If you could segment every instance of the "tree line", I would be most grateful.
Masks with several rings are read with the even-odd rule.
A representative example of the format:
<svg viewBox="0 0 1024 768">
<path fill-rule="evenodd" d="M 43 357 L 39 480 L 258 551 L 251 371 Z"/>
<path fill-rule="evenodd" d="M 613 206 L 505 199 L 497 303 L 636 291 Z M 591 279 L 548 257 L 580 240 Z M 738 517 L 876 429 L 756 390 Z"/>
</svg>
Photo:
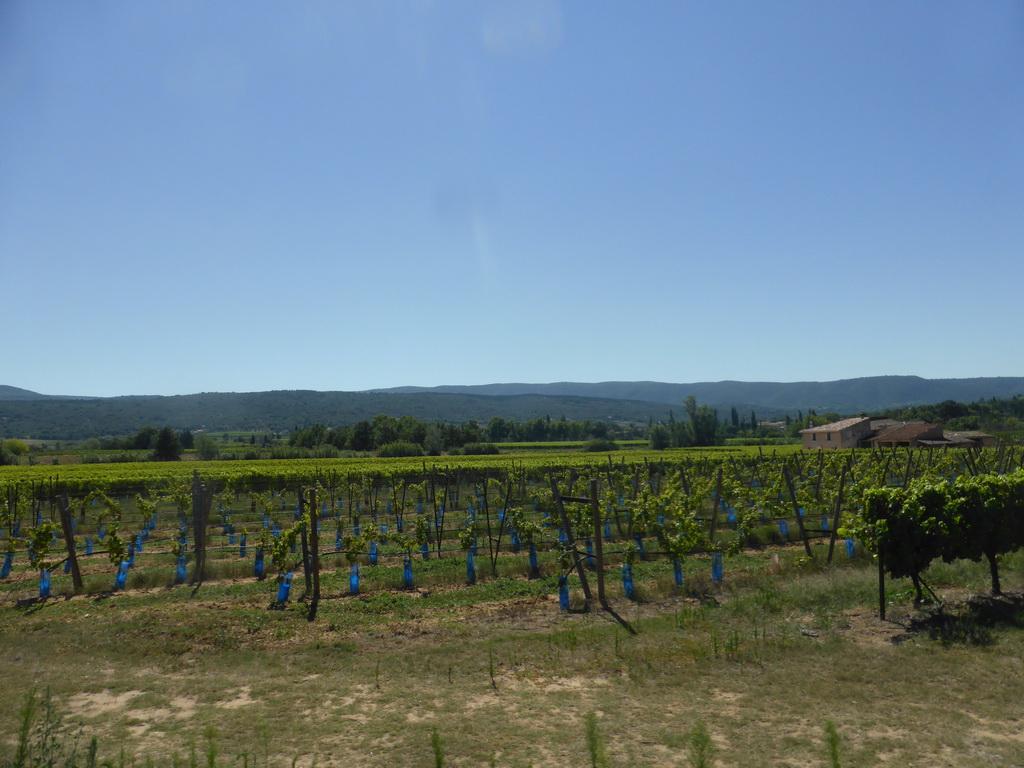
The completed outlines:
<svg viewBox="0 0 1024 768">
<path fill-rule="evenodd" d="M 319 423 L 303 429 L 297 427 L 289 434 L 288 443 L 294 447 L 313 448 L 323 445 L 330 445 L 340 450 L 371 451 L 398 443 L 420 446 L 429 456 L 464 448 L 468 445 L 485 443 L 541 442 L 629 439 L 643 439 L 644 431 L 640 426 L 619 424 L 596 420 L 574 421 L 564 418 L 539 417 L 526 421 L 517 421 L 495 416 L 484 425 L 472 418 L 461 424 L 426 422 L 411 416 L 395 417 L 380 413 L 371 420 L 364 420 L 352 425 L 329 428 Z"/>
</svg>

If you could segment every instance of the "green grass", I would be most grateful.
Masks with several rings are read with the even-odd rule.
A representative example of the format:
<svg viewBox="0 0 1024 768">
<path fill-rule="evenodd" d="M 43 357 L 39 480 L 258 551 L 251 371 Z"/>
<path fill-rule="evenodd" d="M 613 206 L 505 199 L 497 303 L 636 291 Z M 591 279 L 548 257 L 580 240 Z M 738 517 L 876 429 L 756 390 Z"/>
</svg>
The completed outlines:
<svg viewBox="0 0 1024 768">
<path fill-rule="evenodd" d="M 815 564 L 804 561 L 802 547 L 728 557 L 724 584 L 711 584 L 707 559 L 688 558 L 683 590 L 676 589 L 668 562 L 636 563 L 635 576 L 642 600 L 627 603 L 611 570 L 608 585 L 617 619 L 600 610 L 559 612 L 552 574 L 533 581 L 514 574 L 463 588 L 461 558 L 424 562 L 422 575 L 438 581 L 409 592 L 385 586 L 400 575 L 395 568 L 379 569 L 378 585 L 355 598 L 347 595 L 347 565 L 324 574 L 324 597 L 315 622 L 309 622 L 298 576 L 288 606 L 272 610 L 273 582 L 229 581 L 48 600 L 0 603 L 0 658 L 5 659 L 4 700 L 12 704 L 0 710 L 0 760 L 14 761 L 19 741 L 18 707 L 30 690 L 50 692 L 52 706 L 72 732 L 83 727 L 76 765 L 84 765 L 88 739 L 97 738 L 96 761 L 117 764 L 123 747 L 127 765 L 187 765 L 194 744 L 197 763 L 224 765 L 282 765 L 351 765 L 554 766 L 724 766 L 831 765 L 837 753 L 843 766 L 1016 765 L 1024 760 L 1019 724 L 1024 720 L 1024 615 L 1010 602 L 1002 618 L 949 605 L 944 615 L 913 610 L 907 583 L 891 582 L 886 593 L 895 622 L 877 621 L 875 572 L 869 561 L 840 559 L 831 570 L 821 566 L 824 544 L 817 544 Z M 935 564 L 926 578 L 952 602 L 988 588 L 982 564 Z M 1024 588 L 1024 557 L 1017 554 L 1002 563 L 1007 592 Z M 582 593 L 573 577 L 572 604 L 582 610 Z"/>
</svg>

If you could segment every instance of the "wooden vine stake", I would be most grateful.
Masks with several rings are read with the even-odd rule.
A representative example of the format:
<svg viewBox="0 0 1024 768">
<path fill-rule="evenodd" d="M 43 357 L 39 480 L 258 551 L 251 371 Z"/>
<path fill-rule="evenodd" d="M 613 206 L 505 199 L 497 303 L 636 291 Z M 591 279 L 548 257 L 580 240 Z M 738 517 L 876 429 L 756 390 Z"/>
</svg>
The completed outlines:
<svg viewBox="0 0 1024 768">
<path fill-rule="evenodd" d="M 840 523 L 841 508 L 845 481 L 848 469 L 848 465 L 844 465 L 842 471 L 836 501 L 831 527 L 827 563 L 831 564 L 833 557 L 834 547 L 838 534 L 838 530 Z"/>
<path fill-rule="evenodd" d="M 192 487 L 192 505 L 195 551 L 195 565 L 191 584 L 200 584 L 205 580 L 206 570 L 206 536 L 208 519 L 213 497 L 213 486 L 208 487 L 201 482 L 198 471 L 194 471 Z"/>
<path fill-rule="evenodd" d="M 568 549 L 575 557 L 576 553 L 575 538 L 567 515 L 564 508 L 563 499 L 575 502 L 590 503 L 592 500 L 563 497 L 560 493 L 553 475 L 549 475 L 549 480 L 556 506 L 560 514 L 562 525 L 565 531 Z M 586 574 L 582 559 L 576 558 L 575 565 L 587 603 L 593 599 Z"/>
<path fill-rule="evenodd" d="M 320 571 L 319 552 L 318 509 L 315 489 L 311 489 L 309 496 L 309 517 L 310 521 L 309 542 L 309 563 L 311 572 L 312 586 L 311 591 L 312 595 L 308 615 L 308 621 L 314 621 L 317 612 L 320 596 Z"/>
<path fill-rule="evenodd" d="M 74 588 L 76 593 L 83 591 L 83 583 L 76 554 L 72 524 L 72 514 L 67 495 L 62 493 L 58 498 L 61 522 L 68 556 L 71 566 L 71 570 Z"/>
<path fill-rule="evenodd" d="M 798 502 L 792 480 L 787 469 L 783 465 L 783 474 L 789 490 L 800 533 L 806 553 L 809 559 L 813 559 L 813 555 L 804 523 L 803 517 L 800 513 L 799 502 Z"/>
<path fill-rule="evenodd" d="M 598 482 L 595 478 L 590 483 L 590 502 L 594 529 L 593 538 L 594 546 L 598 596 L 599 601 L 604 608 L 608 607 L 605 591 L 604 574 L 603 548 L 600 507 L 598 496 Z"/>
</svg>

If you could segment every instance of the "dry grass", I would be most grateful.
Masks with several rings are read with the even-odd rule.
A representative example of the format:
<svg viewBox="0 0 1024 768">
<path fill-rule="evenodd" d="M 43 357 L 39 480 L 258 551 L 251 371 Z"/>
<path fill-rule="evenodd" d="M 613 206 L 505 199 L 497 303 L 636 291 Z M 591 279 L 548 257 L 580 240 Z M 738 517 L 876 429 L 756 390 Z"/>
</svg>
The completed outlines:
<svg viewBox="0 0 1024 768">
<path fill-rule="evenodd" d="M 48 687 L 65 715 L 99 737 L 101 758 L 115 759 L 118 750 L 168 766 L 214 727 L 222 765 L 234 764 L 237 754 L 278 765 L 433 765 L 430 734 L 437 727 L 449 766 L 580 766 L 589 764 L 586 719 L 589 712 L 608 766 L 689 766 L 692 733 L 699 722 L 707 725 L 718 766 L 828 766 L 825 722 L 838 724 L 844 766 L 983 766 L 1024 764 L 1024 639 L 1019 602 L 1005 601 L 1002 614 L 966 605 L 938 616 L 913 611 L 903 584 L 890 585 L 892 622 L 879 622 L 873 613 L 874 573 L 848 564 L 829 572 L 798 566 L 795 556 L 785 553 L 776 564 L 767 553 L 729 561 L 725 585 L 711 585 L 702 562 L 690 562 L 684 595 L 675 592 L 669 564 L 644 564 L 636 572 L 644 603 L 612 602 L 629 629 L 604 612 L 559 613 L 553 582 L 498 581 L 463 590 L 444 586 L 343 597 L 343 574 L 327 585 L 339 596 L 323 600 L 317 621 L 308 623 L 302 603 L 270 611 L 271 585 L 238 580 L 191 589 L 158 587 L 114 595 L 0 605 L 0 655 L 5 661 L 0 730 L 10 744 L 16 731 L 15 705 L 27 689 Z M 979 574 L 969 565 L 932 575 L 936 590 L 960 600 Z M 1006 589 L 1024 588 L 1021 558 L 1004 564 Z"/>
</svg>

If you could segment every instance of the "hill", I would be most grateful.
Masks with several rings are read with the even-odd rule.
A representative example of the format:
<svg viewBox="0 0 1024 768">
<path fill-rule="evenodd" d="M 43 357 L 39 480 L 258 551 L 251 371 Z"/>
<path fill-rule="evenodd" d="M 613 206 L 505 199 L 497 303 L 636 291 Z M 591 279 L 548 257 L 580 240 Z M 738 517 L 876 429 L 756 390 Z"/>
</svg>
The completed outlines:
<svg viewBox="0 0 1024 768">
<path fill-rule="evenodd" d="M 724 418 L 734 406 L 744 417 L 753 410 L 761 420 L 810 411 L 845 414 L 883 411 L 952 400 L 966 402 L 1024 394 L 1024 378 L 984 378 L 931 380 L 913 376 L 882 376 L 824 382 L 781 383 L 728 381 L 682 384 L 639 382 L 508 384 L 424 388 L 408 387 L 362 392 L 323 392 L 302 390 L 242 393 L 208 393 L 172 396 L 139 396 L 89 399 L 47 396 L 9 386 L 0 386 L 0 436 L 61 440 L 132 433 L 146 425 L 210 431 L 261 431 L 284 432 L 318 423 L 336 427 L 374 418 L 378 414 L 413 416 L 420 420 L 462 423 L 471 419 L 484 423 L 494 416 L 520 421 L 541 417 L 628 422 L 664 420 L 671 408 L 680 416 L 684 399 L 691 394 L 718 410 Z"/>
<path fill-rule="evenodd" d="M 880 411 L 949 400 L 968 402 L 995 397 L 1008 397 L 1024 394 L 1024 377 L 944 379 L 927 379 L 915 376 L 880 376 L 821 382 L 750 382 L 730 381 L 678 384 L 655 382 L 628 382 L 525 384 L 498 384 L 475 386 L 447 386 L 428 388 L 405 387 L 374 391 L 400 393 L 425 392 L 495 395 L 518 395 L 523 394 L 568 395 L 602 398 L 619 398 L 676 405 L 692 394 L 701 402 L 726 408 L 743 404 L 762 410 L 768 409 L 787 412 L 806 411 L 849 413 Z"/>
<path fill-rule="evenodd" d="M 319 423 L 331 426 L 349 425 L 382 414 L 396 416 L 408 415 L 424 421 L 461 423 L 473 418 L 483 423 L 495 416 L 521 421 L 541 417 L 636 422 L 664 419 L 668 410 L 663 404 L 615 399 L 534 395 L 492 396 L 441 393 L 401 394 L 354 392 L 277 391 L 258 393 L 215 393 L 162 397 L 116 397 L 82 401 L 60 400 L 0 401 L 0 436 L 70 441 L 94 436 L 131 434 L 146 425 L 210 431 L 258 431 L 285 432 Z"/>
</svg>

